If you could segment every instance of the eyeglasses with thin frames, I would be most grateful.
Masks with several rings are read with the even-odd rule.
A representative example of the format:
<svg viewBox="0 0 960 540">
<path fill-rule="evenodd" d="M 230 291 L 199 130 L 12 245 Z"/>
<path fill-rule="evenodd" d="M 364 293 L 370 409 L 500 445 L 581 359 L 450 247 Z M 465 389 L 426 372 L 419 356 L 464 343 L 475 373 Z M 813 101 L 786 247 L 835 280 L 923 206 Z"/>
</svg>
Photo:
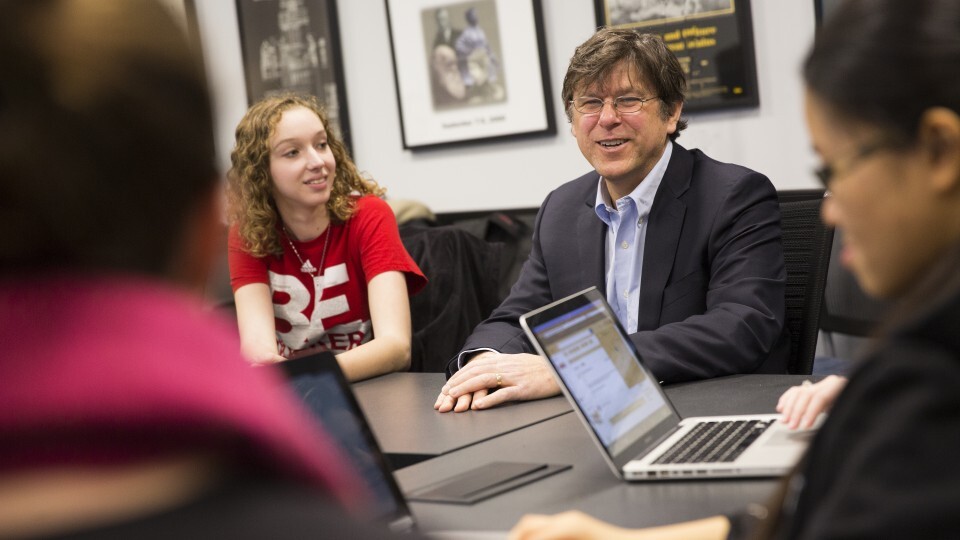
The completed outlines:
<svg viewBox="0 0 960 540">
<path fill-rule="evenodd" d="M 879 140 L 864 145 L 860 147 L 853 153 L 840 160 L 844 165 L 842 172 L 847 173 L 860 162 L 881 150 L 885 150 L 894 147 L 894 143 L 889 140 Z M 816 168 L 813 172 L 825 189 L 829 192 L 831 185 L 837 173 L 835 166 L 830 164 L 825 164 L 820 167 Z"/>
<path fill-rule="evenodd" d="M 628 95 L 617 97 L 611 100 L 605 100 L 594 97 L 580 97 L 570 101 L 570 102 L 579 113 L 586 115 L 592 115 L 599 114 L 607 102 L 611 102 L 615 111 L 622 114 L 628 114 L 637 113 L 641 111 L 645 103 L 658 98 L 657 96 L 646 98 Z"/>
</svg>

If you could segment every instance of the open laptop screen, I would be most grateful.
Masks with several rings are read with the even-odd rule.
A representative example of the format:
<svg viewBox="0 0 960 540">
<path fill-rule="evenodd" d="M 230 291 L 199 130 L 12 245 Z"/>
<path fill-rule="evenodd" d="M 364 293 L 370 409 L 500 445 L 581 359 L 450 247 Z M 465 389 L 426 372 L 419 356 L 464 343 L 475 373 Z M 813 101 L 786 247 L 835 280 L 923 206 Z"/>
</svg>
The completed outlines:
<svg viewBox="0 0 960 540">
<path fill-rule="evenodd" d="M 389 525 L 395 530 L 413 527 L 412 517 L 403 496 L 358 404 L 333 355 L 328 352 L 290 360 L 278 364 L 288 379 L 292 387 L 328 435 L 334 439 L 361 477 L 373 499 L 370 509 L 372 517 Z"/>
<path fill-rule="evenodd" d="M 611 456 L 618 456 L 651 433 L 666 420 L 674 417 L 673 409 L 665 399 L 658 384 L 641 365 L 631 343 L 619 330 L 615 319 L 600 294 L 584 295 L 572 300 L 559 302 L 526 316 L 531 331 L 599 440 Z"/>
</svg>

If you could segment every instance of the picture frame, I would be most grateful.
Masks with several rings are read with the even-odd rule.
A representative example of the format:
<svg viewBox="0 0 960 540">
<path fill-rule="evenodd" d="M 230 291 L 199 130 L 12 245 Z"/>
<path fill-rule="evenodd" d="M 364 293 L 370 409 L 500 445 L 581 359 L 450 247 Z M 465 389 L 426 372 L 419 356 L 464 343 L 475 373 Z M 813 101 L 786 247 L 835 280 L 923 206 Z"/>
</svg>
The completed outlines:
<svg viewBox="0 0 960 540">
<path fill-rule="evenodd" d="M 236 0 L 236 4 L 248 103 L 252 104 L 267 96 L 289 92 L 315 95 L 325 107 L 330 125 L 326 128 L 336 130 L 347 147 L 351 148 L 351 137 L 336 0 Z"/>
<path fill-rule="evenodd" d="M 556 128 L 550 87 L 540 0 L 385 0 L 401 129 L 403 149 L 414 150 L 555 134 Z"/>
<path fill-rule="evenodd" d="M 687 75 L 688 85 L 683 112 L 694 112 L 759 106 L 759 99 L 750 0 L 665 0 L 653 6 L 642 0 L 594 0 L 598 26 L 632 29 L 661 35 L 680 61 Z"/>
</svg>

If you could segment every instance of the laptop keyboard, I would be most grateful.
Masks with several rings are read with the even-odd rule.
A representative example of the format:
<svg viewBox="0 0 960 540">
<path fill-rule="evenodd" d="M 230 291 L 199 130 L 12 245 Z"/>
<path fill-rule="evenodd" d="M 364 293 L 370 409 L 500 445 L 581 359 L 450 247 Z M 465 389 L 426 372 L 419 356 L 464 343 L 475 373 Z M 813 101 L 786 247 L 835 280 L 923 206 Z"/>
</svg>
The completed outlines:
<svg viewBox="0 0 960 540">
<path fill-rule="evenodd" d="M 738 420 L 740 421 L 709 421 L 699 423 L 683 437 L 652 463 L 656 464 L 707 463 L 732 462 L 764 432 L 775 421 Z"/>
</svg>

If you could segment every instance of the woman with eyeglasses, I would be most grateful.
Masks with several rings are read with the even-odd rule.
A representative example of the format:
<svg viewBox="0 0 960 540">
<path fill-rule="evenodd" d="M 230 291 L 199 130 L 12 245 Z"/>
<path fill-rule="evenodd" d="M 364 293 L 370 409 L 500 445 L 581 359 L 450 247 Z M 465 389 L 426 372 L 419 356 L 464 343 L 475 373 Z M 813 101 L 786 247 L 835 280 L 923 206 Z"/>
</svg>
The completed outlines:
<svg viewBox="0 0 960 540">
<path fill-rule="evenodd" d="M 877 341 L 846 382 L 835 380 L 821 385 L 823 402 L 833 402 L 830 416 L 818 432 L 806 456 L 765 510 L 643 530 L 628 530 L 603 523 L 580 513 L 525 517 L 511 533 L 514 539 L 585 538 L 956 538 L 960 531 L 960 377 L 960 75 L 960 3 L 953 0 L 851 0 L 838 7 L 823 27 L 804 66 L 807 120 L 812 142 L 824 165 L 819 174 L 831 193 L 822 210 L 824 222 L 843 231 L 842 263 L 851 269 L 866 292 L 894 302 Z"/>
</svg>

